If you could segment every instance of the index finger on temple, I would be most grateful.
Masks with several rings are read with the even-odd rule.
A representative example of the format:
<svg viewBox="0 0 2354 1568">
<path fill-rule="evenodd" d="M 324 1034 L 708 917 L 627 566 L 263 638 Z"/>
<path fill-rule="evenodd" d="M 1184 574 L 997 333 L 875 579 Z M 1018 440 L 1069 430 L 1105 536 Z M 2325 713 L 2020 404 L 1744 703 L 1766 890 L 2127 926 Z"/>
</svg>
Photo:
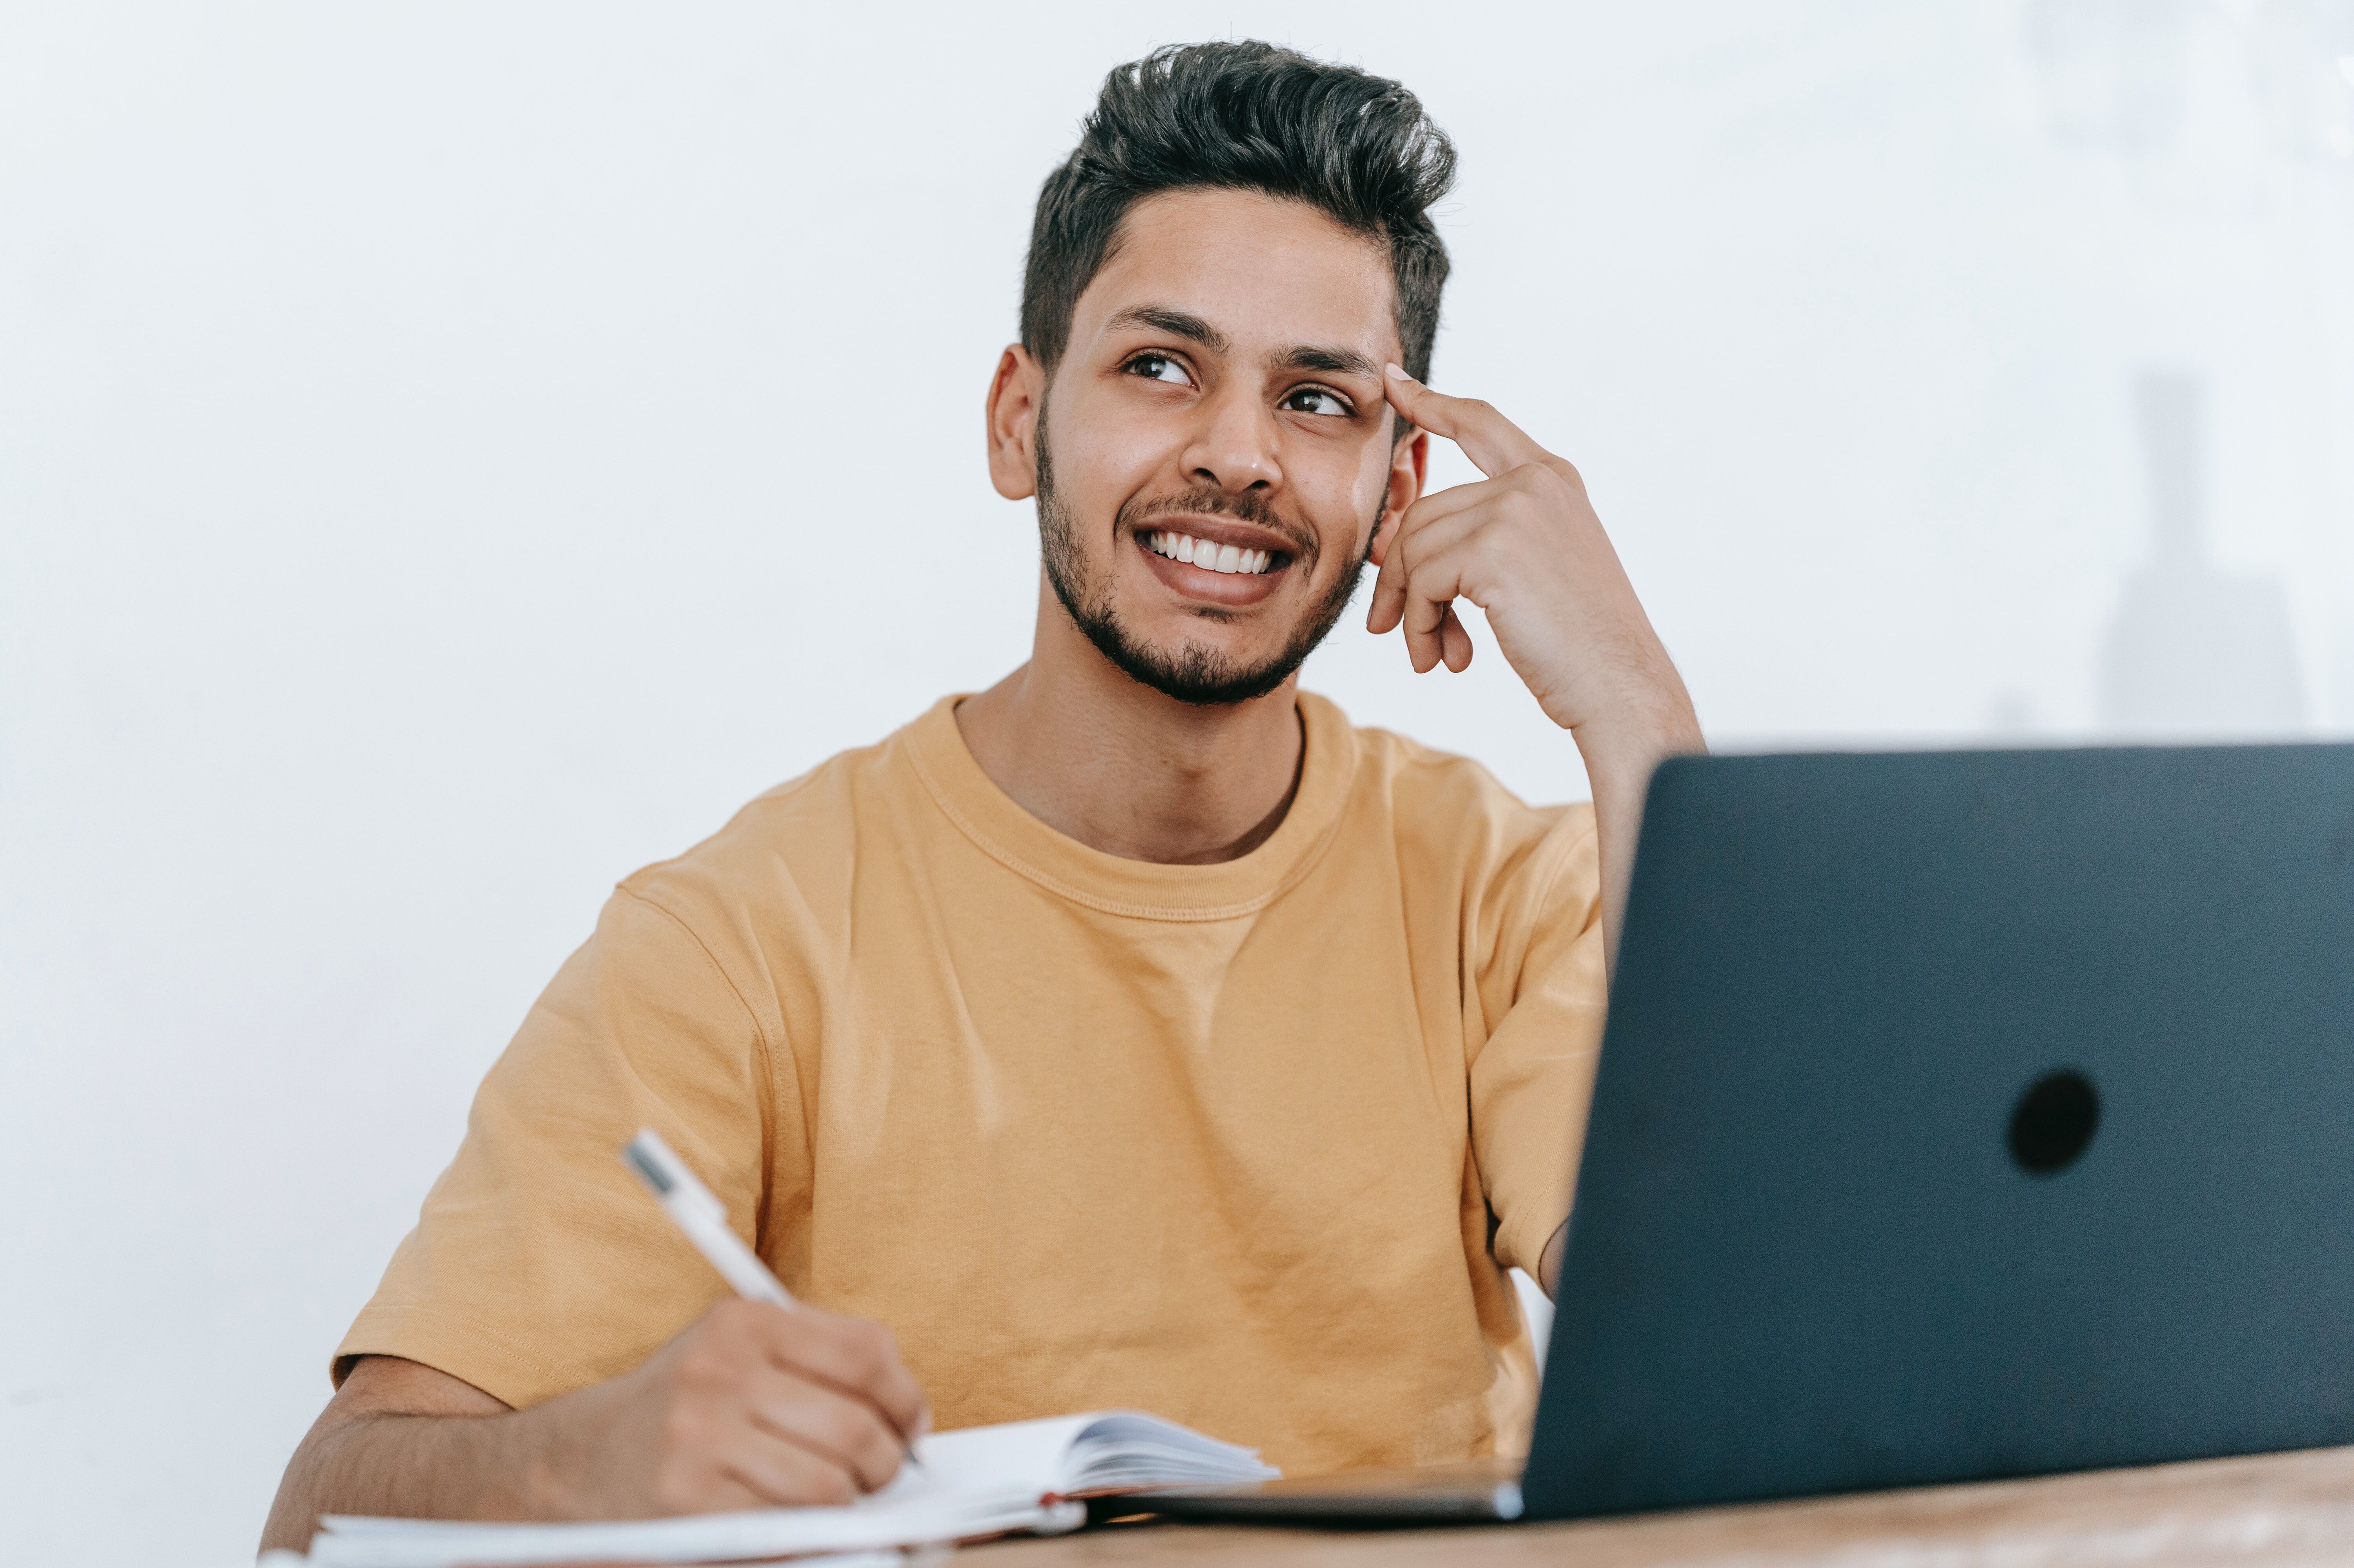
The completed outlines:
<svg viewBox="0 0 2354 1568">
<path fill-rule="evenodd" d="M 1489 403 L 1438 393 L 1415 379 L 1393 363 L 1385 367 L 1384 393 L 1401 416 L 1419 428 L 1455 442 L 1487 477 L 1494 478 L 1527 463 L 1544 461 L 1549 454 Z"/>
</svg>

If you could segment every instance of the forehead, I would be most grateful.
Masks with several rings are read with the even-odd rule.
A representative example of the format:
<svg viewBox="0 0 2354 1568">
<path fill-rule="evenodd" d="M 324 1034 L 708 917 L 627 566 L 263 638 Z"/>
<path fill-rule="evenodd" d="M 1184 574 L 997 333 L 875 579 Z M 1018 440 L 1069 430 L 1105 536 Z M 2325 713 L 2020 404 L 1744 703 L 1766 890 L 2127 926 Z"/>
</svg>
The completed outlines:
<svg viewBox="0 0 2354 1568">
<path fill-rule="evenodd" d="M 1085 290 L 1074 312 L 1072 344 L 1090 343 L 1116 314 L 1147 303 L 1196 314 L 1216 328 L 1245 355 L 1308 344 L 1352 349 L 1378 363 L 1401 356 L 1394 315 L 1394 286 L 1386 249 L 1379 240 L 1351 231 L 1311 205 L 1246 191 L 1217 189 L 1161 193 L 1136 204 L 1123 221 L 1113 254 Z"/>
</svg>

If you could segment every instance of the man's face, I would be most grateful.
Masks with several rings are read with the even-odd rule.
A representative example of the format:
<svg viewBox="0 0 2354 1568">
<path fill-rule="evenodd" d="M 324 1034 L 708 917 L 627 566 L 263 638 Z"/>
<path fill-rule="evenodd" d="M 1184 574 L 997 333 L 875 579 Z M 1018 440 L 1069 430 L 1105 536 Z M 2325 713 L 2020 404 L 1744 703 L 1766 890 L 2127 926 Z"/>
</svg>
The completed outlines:
<svg viewBox="0 0 2354 1568">
<path fill-rule="evenodd" d="M 1377 526 L 1410 503 L 1419 488 L 1420 442 L 1394 447 L 1381 367 L 1402 357 L 1394 318 L 1394 285 L 1384 248 L 1303 204 L 1230 190 L 1156 196 L 1130 210 L 1114 253 L 1077 302 L 1067 349 L 1047 387 L 1034 439 L 1035 482 L 1047 574 L 1063 605 L 1100 650 L 1134 678 L 1190 703 L 1231 703 L 1262 695 L 1285 681 L 1346 608 Z"/>
</svg>

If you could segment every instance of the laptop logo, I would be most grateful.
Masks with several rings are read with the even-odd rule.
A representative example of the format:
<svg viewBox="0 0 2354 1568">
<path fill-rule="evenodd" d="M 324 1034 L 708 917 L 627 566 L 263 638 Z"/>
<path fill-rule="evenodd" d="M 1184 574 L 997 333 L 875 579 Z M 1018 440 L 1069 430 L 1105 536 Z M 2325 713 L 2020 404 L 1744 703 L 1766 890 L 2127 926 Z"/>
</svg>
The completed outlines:
<svg viewBox="0 0 2354 1568">
<path fill-rule="evenodd" d="M 2091 1079 L 2073 1068 L 2049 1072 L 2031 1085 L 2020 1097 L 2009 1120 L 2008 1142 L 2012 1158 L 2022 1170 L 2034 1176 L 2054 1175 L 2077 1161 L 2088 1148 L 2097 1129 L 2100 1114 L 2099 1098 Z"/>
</svg>

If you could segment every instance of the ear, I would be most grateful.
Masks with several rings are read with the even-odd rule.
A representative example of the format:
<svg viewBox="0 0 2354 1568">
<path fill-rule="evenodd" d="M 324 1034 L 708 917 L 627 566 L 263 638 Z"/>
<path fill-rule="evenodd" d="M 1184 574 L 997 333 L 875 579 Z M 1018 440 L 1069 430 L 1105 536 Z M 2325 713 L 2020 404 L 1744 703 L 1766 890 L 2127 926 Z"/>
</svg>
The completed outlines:
<svg viewBox="0 0 2354 1568">
<path fill-rule="evenodd" d="M 1024 346 L 1015 343 L 1004 351 L 990 387 L 985 408 L 990 475 L 996 491 L 1006 499 L 1019 501 L 1036 493 L 1036 421 L 1043 409 L 1046 381 L 1042 366 Z"/>
<path fill-rule="evenodd" d="M 1405 513 L 1422 494 L 1427 473 L 1428 435 L 1418 429 L 1403 440 L 1394 440 L 1384 503 L 1371 545 L 1371 560 L 1380 566 Z"/>
</svg>

